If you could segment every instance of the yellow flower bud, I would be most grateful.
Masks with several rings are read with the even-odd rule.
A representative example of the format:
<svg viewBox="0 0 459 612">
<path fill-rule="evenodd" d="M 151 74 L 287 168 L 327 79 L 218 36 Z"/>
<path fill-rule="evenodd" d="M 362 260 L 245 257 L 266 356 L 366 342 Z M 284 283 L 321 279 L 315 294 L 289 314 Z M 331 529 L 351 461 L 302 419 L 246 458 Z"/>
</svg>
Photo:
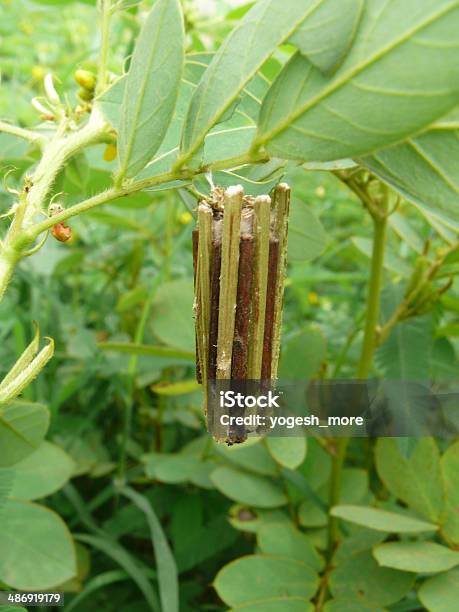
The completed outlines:
<svg viewBox="0 0 459 612">
<path fill-rule="evenodd" d="M 74 78 L 77 83 L 84 89 L 92 92 L 95 88 L 96 84 L 96 79 L 95 75 L 91 72 L 87 70 L 82 69 L 78 69 L 74 74 Z"/>
<path fill-rule="evenodd" d="M 191 222 L 193 218 L 191 214 L 187 211 L 184 211 L 186 212 L 182 212 L 178 217 L 178 221 L 183 225 L 186 225 L 190 223 Z"/>
<path fill-rule="evenodd" d="M 117 148 L 116 144 L 108 144 L 105 149 L 104 152 L 103 157 L 104 161 L 109 162 L 110 162 L 116 159 L 117 153 Z"/>
</svg>

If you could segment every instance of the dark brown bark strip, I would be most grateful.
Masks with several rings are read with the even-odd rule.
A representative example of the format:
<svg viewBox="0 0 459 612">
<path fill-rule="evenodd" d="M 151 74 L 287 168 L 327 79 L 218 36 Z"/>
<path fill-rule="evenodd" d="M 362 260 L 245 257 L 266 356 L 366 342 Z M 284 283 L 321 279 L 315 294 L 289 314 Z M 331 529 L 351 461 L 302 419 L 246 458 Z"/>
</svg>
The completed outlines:
<svg viewBox="0 0 459 612">
<path fill-rule="evenodd" d="M 275 239 L 271 239 L 269 247 L 268 274 L 265 319 L 261 379 L 266 381 L 271 378 L 271 371 L 273 348 L 274 325 L 276 296 L 279 281 L 279 260 L 280 248 L 279 240 Z"/>
<path fill-rule="evenodd" d="M 198 229 L 194 229 L 192 233 L 192 243 L 193 263 L 194 279 L 195 295 L 196 293 L 196 280 L 198 257 L 199 231 Z M 202 377 L 200 359 L 199 355 L 197 335 L 197 331 L 195 329 L 195 344 L 196 366 L 196 379 L 198 384 L 202 384 Z M 198 304 L 194 308 L 199 308 Z M 194 314 L 197 316 L 197 313 Z"/>
<path fill-rule="evenodd" d="M 212 247 L 211 270 L 210 295 L 210 314 L 209 337 L 208 376 L 210 380 L 216 380 L 217 362 L 218 325 L 219 317 L 220 276 L 221 268 L 221 255 L 222 249 L 221 242 L 212 241 Z"/>
<path fill-rule="evenodd" d="M 250 312 L 252 297 L 253 261 L 254 240 L 252 236 L 248 235 L 242 235 L 240 243 L 240 251 L 238 277 L 238 282 L 235 326 L 233 346 L 231 379 L 242 380 L 247 379 L 248 371 L 248 351 L 250 316 Z"/>
</svg>

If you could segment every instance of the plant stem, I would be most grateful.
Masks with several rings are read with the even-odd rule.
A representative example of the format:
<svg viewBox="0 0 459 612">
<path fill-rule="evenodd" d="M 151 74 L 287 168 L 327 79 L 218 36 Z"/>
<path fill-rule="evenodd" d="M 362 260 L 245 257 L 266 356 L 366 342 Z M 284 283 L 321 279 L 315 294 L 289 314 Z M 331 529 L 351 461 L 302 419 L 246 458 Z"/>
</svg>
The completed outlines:
<svg viewBox="0 0 459 612">
<path fill-rule="evenodd" d="M 250 163 L 261 163 L 267 161 L 264 157 L 253 157 L 249 155 L 219 161 L 206 168 L 171 171 L 149 178 L 136 181 L 130 181 L 119 187 L 113 187 L 73 206 L 54 216 L 26 228 L 21 228 L 14 237 L 8 235 L 0 252 L 0 299 L 12 275 L 14 267 L 21 255 L 20 251 L 34 242 L 40 234 L 51 229 L 55 225 L 110 201 L 175 180 L 187 180 L 208 170 L 216 170 L 240 166 Z M 62 165 L 82 148 L 90 144 L 107 141 L 111 137 L 106 130 L 106 126 L 99 114 L 93 111 L 93 116 L 88 125 L 71 136 L 53 140 L 44 151 L 42 159 L 35 173 L 40 177 L 38 188 L 34 182 L 32 205 L 38 210 L 42 209 L 44 200 Z M 27 207 L 27 221 L 32 215 L 30 211 L 30 198 Z M 17 251 L 18 255 L 16 259 L 12 258 L 11 253 Z"/>
<path fill-rule="evenodd" d="M 387 219 L 385 215 L 374 218 L 374 230 L 373 247 L 371 263 L 370 279 L 368 291 L 366 319 L 363 343 L 357 373 L 357 378 L 364 379 L 368 377 L 371 367 L 373 355 L 376 344 L 376 331 L 379 317 L 380 297 L 383 273 L 384 255 L 387 230 Z"/>
<path fill-rule="evenodd" d="M 0 132 L 7 133 L 16 136 L 39 146 L 42 147 L 46 141 L 45 137 L 33 131 L 26 129 L 1 121 L 0 122 Z"/>
<path fill-rule="evenodd" d="M 221 270 L 220 279 L 219 308 L 217 354 L 217 367 L 216 378 L 222 380 L 231 378 L 231 367 L 237 297 L 238 269 L 239 262 L 240 234 L 241 213 L 243 200 L 243 190 L 241 186 L 234 186 L 227 189 L 225 193 L 225 205 L 223 221 Z"/>
<path fill-rule="evenodd" d="M 373 244 L 367 302 L 364 338 L 357 373 L 357 379 L 366 379 L 370 373 L 374 351 L 376 344 L 376 332 L 379 318 L 380 298 L 382 284 L 384 257 L 387 229 L 388 192 L 386 188 L 384 197 L 378 209 L 373 202 L 368 209 L 373 218 L 374 226 Z M 336 441 L 331 473 L 329 504 L 330 508 L 338 504 L 340 500 L 341 486 L 343 467 L 350 438 L 340 438 Z M 327 555 L 330 562 L 338 540 L 338 521 L 335 517 L 329 516 L 328 529 L 328 544 Z"/>
<path fill-rule="evenodd" d="M 249 355 L 248 378 L 254 380 L 261 378 L 264 342 L 265 322 L 267 287 L 269 262 L 271 199 L 267 196 L 258 196 L 255 201 L 254 206 L 253 232 L 254 236 L 254 252 L 252 296 L 252 316 L 251 331 L 249 339 Z"/>
<path fill-rule="evenodd" d="M 3 298 L 5 292 L 14 271 L 17 262 L 17 258 L 13 252 L 9 252 L 8 256 L 2 248 L 0 259 L 0 303 Z"/>
<path fill-rule="evenodd" d="M 52 140 L 47 143 L 43 150 L 43 155 L 35 171 L 30 179 L 30 187 L 21 194 L 12 223 L 1 246 L 0 255 L 0 301 L 12 276 L 14 267 L 21 257 L 25 256 L 23 249 L 33 243 L 40 233 L 49 229 L 58 222 L 53 218 L 48 218 L 46 228 L 35 233 L 33 229 L 41 224 L 31 225 L 35 216 L 44 212 L 46 198 L 62 166 L 74 155 L 80 150 L 91 144 L 104 140 L 106 132 L 106 122 L 99 113 L 94 111 L 88 123 L 80 130 L 64 138 L 59 129 Z"/>
<path fill-rule="evenodd" d="M 349 438 L 338 438 L 335 444 L 335 452 L 332 458 L 332 468 L 330 484 L 329 505 L 330 509 L 339 503 L 340 499 L 343 467 L 347 449 L 349 442 Z M 328 523 L 328 535 L 327 556 L 328 562 L 331 562 L 336 545 L 338 541 L 338 519 L 329 514 Z"/>
</svg>

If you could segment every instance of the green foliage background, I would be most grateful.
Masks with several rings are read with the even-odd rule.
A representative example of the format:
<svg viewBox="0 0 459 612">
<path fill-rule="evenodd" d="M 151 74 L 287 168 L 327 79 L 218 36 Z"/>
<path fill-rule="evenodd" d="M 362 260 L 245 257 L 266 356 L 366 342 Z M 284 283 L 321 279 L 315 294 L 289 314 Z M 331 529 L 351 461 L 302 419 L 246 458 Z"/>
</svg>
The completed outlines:
<svg viewBox="0 0 459 612">
<path fill-rule="evenodd" d="M 193 611 L 299 612 L 316 608 L 332 612 L 379 610 L 454 610 L 459 592 L 459 443 L 439 440 L 352 440 L 343 472 L 340 505 L 330 510 L 329 485 L 334 448 L 315 438 L 259 441 L 236 448 L 217 446 L 205 432 L 200 388 L 194 383 L 194 347 L 191 237 L 195 201 L 186 190 L 145 191 L 121 198 L 69 221 L 75 237 L 65 245 L 49 239 L 35 256 L 22 260 L 0 309 L 0 369 L 5 375 L 31 340 L 30 320 L 56 342 L 55 357 L 0 422 L 0 581 L 5 588 L 66 591 L 66 610 Z M 303 379 L 315 376 L 354 377 L 359 362 L 373 232 L 372 219 L 355 195 L 335 175 L 292 162 L 286 165 L 284 179 L 292 186 L 293 194 L 280 376 Z M 4 0 L 0 1 L 0 117 L 31 128 L 38 120 L 30 98 L 43 95 L 43 76 L 50 70 L 57 78 L 57 87 L 75 104 L 77 87 L 72 77 L 77 68 L 94 69 L 100 44 L 94 2 Z M 439 256 L 456 241 L 457 189 L 445 191 L 435 208 L 439 185 L 426 202 L 423 189 L 398 176 L 397 148 L 368 156 L 367 165 L 411 194 L 390 218 L 384 269 L 382 323 L 388 319 L 428 242 L 432 256 Z M 376 353 L 374 372 L 393 377 L 444 379 L 456 377 L 459 328 L 458 256 L 453 253 L 441 278 L 452 278 L 452 286 L 426 312 L 398 324 Z M 77 155 L 60 173 L 52 191 L 65 193 L 67 207 L 108 187 L 117 162 L 104 160 L 105 143 Z M 233 9 L 216 2 L 216 15 L 210 18 L 185 1 L 187 53 L 215 50 L 248 8 Z M 141 2 L 117 15 L 113 22 L 109 70 L 120 75 L 133 50 L 142 14 L 152 3 Z M 0 195 L 2 212 L 12 204 L 7 187 L 19 187 L 23 175 L 36 162 L 38 152 L 12 135 L 0 134 L 1 174 L 14 167 Z M 340 545 L 331 563 L 327 556 L 327 528 L 331 515 L 340 518 Z M 272 79 L 293 49 L 285 44 L 263 68 L 265 77 Z M 9 425 L 26 414 L 34 418 L 33 432 L 21 431 L 20 441 L 9 438 Z M 438 135 L 434 129 L 401 146 L 418 152 Z M 277 180 L 276 176 L 252 187 L 266 193 Z M 241 180 L 229 174 L 214 173 L 215 182 Z M 207 192 L 210 185 L 200 176 L 194 187 Z M 261 119 L 261 135 L 276 114 Z M 139 320 L 147 316 L 143 337 L 139 338 Z M 284 147 L 282 139 L 272 145 L 275 154 Z M 128 485 L 119 481 L 125 467 Z"/>
</svg>

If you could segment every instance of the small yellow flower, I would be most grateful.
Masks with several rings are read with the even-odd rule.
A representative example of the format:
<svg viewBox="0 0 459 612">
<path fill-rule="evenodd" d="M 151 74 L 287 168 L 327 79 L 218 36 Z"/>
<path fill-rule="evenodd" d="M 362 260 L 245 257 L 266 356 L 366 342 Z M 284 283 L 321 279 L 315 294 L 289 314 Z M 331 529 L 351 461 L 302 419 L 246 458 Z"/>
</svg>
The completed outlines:
<svg viewBox="0 0 459 612">
<path fill-rule="evenodd" d="M 117 153 L 117 148 L 116 144 L 108 144 L 106 148 L 105 149 L 103 156 L 104 161 L 109 162 L 110 162 L 116 159 Z"/>
<path fill-rule="evenodd" d="M 315 193 L 318 197 L 322 198 L 325 196 L 326 192 L 325 187 L 321 185 L 316 188 Z"/>
<path fill-rule="evenodd" d="M 178 216 L 178 220 L 182 225 L 186 225 L 190 223 L 193 219 L 193 218 L 190 212 L 186 211 L 184 211 Z"/>
<path fill-rule="evenodd" d="M 319 304 L 319 297 L 314 291 L 308 293 L 308 300 L 310 304 L 314 306 Z"/>
<path fill-rule="evenodd" d="M 33 80 L 37 82 L 41 82 L 44 78 L 48 71 L 45 67 L 38 65 L 34 65 L 31 71 L 31 72 Z"/>
</svg>

